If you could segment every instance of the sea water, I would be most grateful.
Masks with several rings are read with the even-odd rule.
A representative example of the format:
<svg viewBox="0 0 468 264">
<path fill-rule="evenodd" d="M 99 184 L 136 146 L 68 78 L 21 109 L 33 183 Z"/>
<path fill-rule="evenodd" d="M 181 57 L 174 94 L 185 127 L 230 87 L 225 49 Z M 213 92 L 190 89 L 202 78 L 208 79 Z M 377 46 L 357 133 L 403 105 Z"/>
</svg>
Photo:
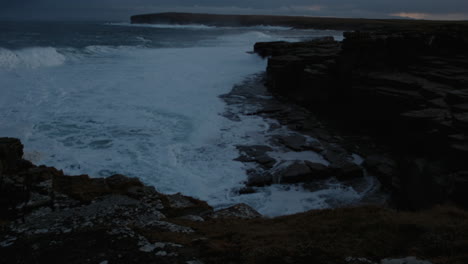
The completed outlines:
<svg viewBox="0 0 468 264">
<path fill-rule="evenodd" d="M 25 157 L 37 164 L 44 164 L 61 169 L 68 175 L 87 174 L 93 177 L 104 177 L 119 173 L 138 178 L 164 193 L 180 193 L 208 201 L 213 207 L 221 208 L 243 201 L 266 215 L 275 216 L 331 206 L 327 201 L 333 196 L 348 201 L 360 198 L 362 194 L 352 188 L 333 183 L 315 192 L 305 191 L 299 186 L 276 185 L 259 189 L 258 193 L 242 195 L 235 192 L 247 178 L 245 164 L 233 160 L 239 155 L 235 145 L 264 143 L 258 137 L 267 130 L 272 123 L 259 117 L 245 116 L 239 121 L 232 121 L 222 115 L 226 105 L 218 96 L 226 93 L 248 76 L 265 70 L 266 61 L 251 52 L 254 42 L 284 40 L 293 41 L 331 35 L 341 39 L 341 31 L 295 30 L 289 28 L 262 26 L 242 28 L 222 28 L 199 25 L 132 25 L 127 23 L 17 22 L 0 22 L 0 136 L 19 137 L 25 146 Z"/>
</svg>

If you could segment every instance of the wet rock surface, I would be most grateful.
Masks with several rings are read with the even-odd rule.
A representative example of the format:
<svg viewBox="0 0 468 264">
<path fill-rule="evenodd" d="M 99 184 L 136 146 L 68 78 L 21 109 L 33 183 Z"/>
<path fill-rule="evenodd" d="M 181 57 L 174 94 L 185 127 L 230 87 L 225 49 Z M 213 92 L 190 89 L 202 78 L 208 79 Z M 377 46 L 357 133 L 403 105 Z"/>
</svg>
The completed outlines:
<svg viewBox="0 0 468 264">
<path fill-rule="evenodd" d="M 468 148 L 466 118 L 468 54 L 463 47 L 467 44 L 467 28 L 447 25 L 424 31 L 413 30 L 362 32 L 346 32 L 344 41 L 338 42 L 328 38 L 296 43 L 277 42 L 255 44 L 255 52 L 264 57 L 268 57 L 268 66 L 265 79 L 266 86 L 277 97 L 298 104 L 311 111 L 314 115 L 327 129 L 314 127 L 313 122 L 302 121 L 295 125 L 298 130 L 315 131 L 315 138 L 329 140 L 336 136 L 344 139 L 338 144 L 365 158 L 364 167 L 373 175 L 378 177 L 386 189 L 392 193 L 396 206 L 417 209 L 448 201 L 464 204 L 468 198 L 454 194 L 460 192 L 457 187 L 451 188 L 455 183 L 452 176 L 467 169 Z M 341 166 L 335 170 L 344 178 L 361 176 L 363 170 L 344 160 L 330 163 L 330 167 Z M 305 120 L 311 117 L 300 115 L 300 119 Z M 299 140 L 291 145 L 296 149 Z"/>
<path fill-rule="evenodd" d="M 259 213 L 245 204 L 215 212 L 206 202 L 179 194 L 167 195 L 159 193 L 154 187 L 146 186 L 136 178 L 130 178 L 119 174 L 104 178 L 91 178 L 87 175 L 68 176 L 54 168 L 34 165 L 22 159 L 23 146 L 19 140 L 11 138 L 0 138 L 0 161 L 2 165 L 0 173 L 0 247 L 1 263 L 55 263 L 59 262 L 76 263 L 187 263 L 191 261 L 198 261 L 199 251 L 189 244 L 177 244 L 181 236 L 188 240 L 203 236 L 184 223 L 203 222 L 208 218 L 243 218 L 262 217 Z"/>
<path fill-rule="evenodd" d="M 295 215 L 266 219 L 249 206 L 242 204 L 215 211 L 203 201 L 179 194 L 165 195 L 135 179 L 120 175 L 97 179 L 86 176 L 68 176 L 53 168 L 34 165 L 21 159 L 22 145 L 17 139 L 0 140 L 0 149 L 8 149 L 0 162 L 10 169 L 0 174 L 0 263 L 270 263 L 274 260 L 283 263 L 465 263 L 468 258 L 466 254 L 466 235 L 468 215 L 465 211 L 451 207 L 443 207 L 420 213 L 397 212 L 379 207 L 363 207 L 313 211 Z M 324 171 L 324 164 L 292 162 L 296 175 L 310 174 L 310 170 Z M 413 257 L 401 258 L 418 251 L 418 259 Z M 360 244 L 370 242 L 365 247 Z"/>
<path fill-rule="evenodd" d="M 388 196 L 379 189 L 379 184 L 365 176 L 365 169 L 362 165 L 362 158 L 354 152 L 352 148 L 345 146 L 346 142 L 334 131 L 325 126 L 312 111 L 271 93 L 264 84 L 265 80 L 265 74 L 258 74 L 252 76 L 240 84 L 234 87 L 230 93 L 221 96 L 228 106 L 224 116 L 236 122 L 247 117 L 261 118 L 267 121 L 268 127 L 259 135 L 252 136 L 254 144 L 237 146 L 240 156 L 234 160 L 242 162 L 246 165 L 248 177 L 245 183 L 246 188 L 238 190 L 238 194 L 251 194 L 264 187 L 272 185 L 287 185 L 303 187 L 315 192 L 319 189 L 307 187 L 313 184 L 318 185 L 325 189 L 334 188 L 339 185 L 343 188 L 353 188 L 357 185 L 368 187 L 355 190 L 362 198 L 325 202 L 332 207 L 337 207 L 364 203 L 385 204 Z M 286 45 L 284 53 L 289 49 L 289 45 L 297 45 L 283 42 L 278 42 L 274 44 Z M 323 41 L 330 41 L 326 37 Z M 340 200 L 339 196 L 334 198 Z"/>
<path fill-rule="evenodd" d="M 238 160 L 251 165 L 246 186 L 239 193 L 254 193 L 259 186 L 284 183 L 291 186 L 301 184 L 312 191 L 319 190 L 332 179 L 358 191 L 366 188 L 361 181 L 370 174 L 376 176 L 387 190 L 393 191 L 395 203 L 411 208 L 429 207 L 436 203 L 453 201 L 466 207 L 468 185 L 466 119 L 468 96 L 466 89 L 466 33 L 448 31 L 440 35 L 389 33 L 348 33 L 343 44 L 328 38 L 302 43 L 292 44 L 283 42 L 259 44 L 254 49 L 263 56 L 271 56 L 265 79 L 261 76 L 255 76 L 222 98 L 229 104 L 225 116 L 237 121 L 246 116 L 256 116 L 272 120 L 261 144 L 238 146 L 240 153 Z M 378 206 L 366 206 L 313 211 L 270 219 L 263 218 L 251 208 L 242 204 L 216 211 L 205 202 L 179 194 L 165 195 L 133 178 L 120 175 L 97 179 L 85 175 L 69 176 L 54 168 L 37 166 L 22 158 L 23 150 L 20 140 L 0 137 L 0 263 L 312 263 L 467 263 L 468 212 L 453 206 L 440 206 L 417 212 L 396 211 Z M 270 91 L 263 85 L 264 80 Z"/>
</svg>

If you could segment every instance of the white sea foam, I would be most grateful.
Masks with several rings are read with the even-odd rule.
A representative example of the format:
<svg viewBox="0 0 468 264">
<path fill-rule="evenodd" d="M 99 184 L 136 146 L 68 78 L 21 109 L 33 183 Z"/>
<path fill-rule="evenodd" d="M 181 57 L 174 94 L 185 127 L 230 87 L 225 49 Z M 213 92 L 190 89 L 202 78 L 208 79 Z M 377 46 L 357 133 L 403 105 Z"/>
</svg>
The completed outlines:
<svg viewBox="0 0 468 264">
<path fill-rule="evenodd" d="M 211 26 L 200 24 L 133 24 L 124 22 L 120 22 L 118 23 L 107 23 L 104 25 L 115 26 L 138 27 L 145 27 L 163 29 L 181 29 L 200 30 L 204 30 L 213 29 L 217 28 L 215 26 Z"/>
<path fill-rule="evenodd" d="M 36 47 L 28 48 L 17 50 L 11 50 L 0 47 L 0 69 L 11 69 L 23 67 L 26 68 L 36 68 L 45 66 L 45 67 L 62 65 L 66 60 L 65 56 L 57 51 L 57 49 L 50 47 Z"/>
<path fill-rule="evenodd" d="M 20 137 L 26 147 L 25 151 L 36 162 L 58 167 L 70 174 L 86 173 L 97 177 L 120 173 L 138 177 L 148 184 L 154 185 L 158 190 L 169 193 L 180 192 L 206 200 L 214 206 L 221 207 L 244 201 L 267 215 L 278 215 L 331 206 L 330 199 L 352 200 L 362 196 L 362 192 L 332 184 L 317 192 L 306 191 L 300 187 L 290 187 L 277 185 L 260 189 L 259 193 L 240 196 L 231 190 L 244 186 L 242 182 L 246 180 L 246 165 L 232 160 L 239 155 L 234 145 L 266 143 L 265 135 L 271 123 L 257 116 L 243 116 L 239 122 L 228 120 L 221 115 L 226 105 L 217 97 L 230 91 L 233 85 L 240 82 L 248 75 L 265 69 L 267 63 L 256 55 L 244 53 L 257 41 L 275 39 L 266 33 L 255 31 L 242 34 L 224 36 L 213 40 L 210 47 L 170 48 L 153 49 L 137 47 L 89 46 L 81 49 L 73 48 L 34 48 L 15 51 L 0 49 L 0 62 L 8 68 L 26 66 L 26 70 L 0 71 L 0 122 L 2 126 L 2 136 Z M 304 154 L 312 160 L 322 160 L 314 154 L 305 152 L 300 154 L 282 153 L 283 157 L 294 159 Z M 63 63 L 68 59 L 74 63 Z"/>
<path fill-rule="evenodd" d="M 273 31 L 286 30 L 290 30 L 294 28 L 290 27 L 278 26 L 264 25 L 260 25 L 244 27 L 236 27 L 216 26 L 212 26 L 201 24 L 135 24 L 124 22 L 120 22 L 118 23 L 105 23 L 105 25 L 116 26 L 140 27 L 158 28 L 163 29 L 182 29 L 199 30 L 222 29 L 237 29 L 254 30 Z"/>
</svg>

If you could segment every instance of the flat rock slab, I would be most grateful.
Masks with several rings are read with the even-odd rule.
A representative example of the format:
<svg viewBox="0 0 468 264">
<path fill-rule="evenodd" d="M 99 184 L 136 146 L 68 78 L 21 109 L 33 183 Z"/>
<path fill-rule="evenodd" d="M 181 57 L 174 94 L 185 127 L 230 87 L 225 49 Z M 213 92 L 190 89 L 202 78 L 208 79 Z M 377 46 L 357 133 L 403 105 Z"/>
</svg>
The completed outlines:
<svg viewBox="0 0 468 264">
<path fill-rule="evenodd" d="M 234 218 L 249 219 L 258 218 L 262 217 L 262 215 L 256 211 L 256 210 L 249 206 L 245 204 L 237 204 L 237 205 L 224 209 L 214 212 L 211 216 L 211 218 L 217 219 L 222 218 Z"/>
<path fill-rule="evenodd" d="M 405 257 L 407 258 L 395 259 L 385 259 L 381 260 L 380 264 L 432 264 L 431 262 L 423 260 L 420 260 L 415 257 Z"/>
</svg>

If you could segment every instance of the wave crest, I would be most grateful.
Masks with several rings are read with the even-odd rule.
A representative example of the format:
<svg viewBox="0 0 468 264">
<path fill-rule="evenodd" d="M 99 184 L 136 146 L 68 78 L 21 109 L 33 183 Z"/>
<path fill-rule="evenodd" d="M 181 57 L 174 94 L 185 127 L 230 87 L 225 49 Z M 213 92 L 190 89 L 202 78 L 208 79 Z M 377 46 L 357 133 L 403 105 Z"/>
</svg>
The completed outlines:
<svg viewBox="0 0 468 264">
<path fill-rule="evenodd" d="M 106 23 L 106 25 L 115 26 L 143 27 L 157 28 L 164 29 L 187 29 L 198 30 L 221 29 L 240 29 L 257 30 L 278 31 L 285 30 L 289 30 L 293 29 L 292 27 L 280 26 L 261 25 L 251 26 L 241 26 L 237 27 L 223 26 L 213 26 L 201 24 L 142 24 L 120 23 Z"/>
<path fill-rule="evenodd" d="M 198 30 L 213 29 L 217 28 L 215 26 L 211 26 L 200 24 L 189 24 L 185 25 L 177 24 L 141 24 L 121 23 L 106 23 L 106 25 L 115 26 L 139 27 L 148 27 L 152 28 L 169 29 L 187 29 Z"/>
<path fill-rule="evenodd" d="M 64 64 L 66 60 L 65 56 L 57 51 L 57 49 L 50 47 L 34 47 L 16 50 L 11 50 L 0 47 L 0 68 L 12 69 L 24 67 L 25 68 L 34 68 L 45 67 L 58 66 Z"/>
</svg>

